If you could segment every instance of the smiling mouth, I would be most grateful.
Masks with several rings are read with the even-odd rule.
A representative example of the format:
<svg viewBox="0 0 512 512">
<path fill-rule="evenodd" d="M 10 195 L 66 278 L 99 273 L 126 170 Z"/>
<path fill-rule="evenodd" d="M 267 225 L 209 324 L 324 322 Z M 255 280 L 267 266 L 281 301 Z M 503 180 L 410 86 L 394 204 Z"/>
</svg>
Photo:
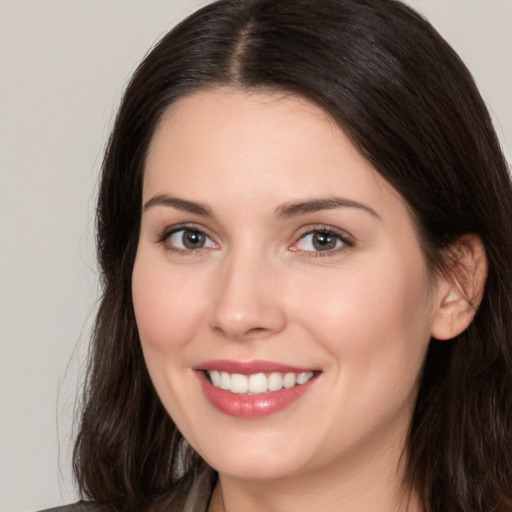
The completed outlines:
<svg viewBox="0 0 512 512">
<path fill-rule="evenodd" d="M 207 380 L 215 387 L 235 394 L 246 395 L 259 395 L 279 391 L 283 389 L 290 389 L 307 383 L 314 377 L 315 373 L 313 371 L 296 373 L 294 372 L 281 372 L 259 373 L 246 375 L 214 370 L 204 370 Z"/>
<path fill-rule="evenodd" d="M 225 414 L 239 418 L 250 419 L 261 418 L 279 412 L 303 396 L 314 386 L 322 371 L 311 368 L 297 367 L 275 362 L 254 360 L 250 361 L 216 360 L 205 362 L 193 368 L 206 398 L 216 409 Z"/>
</svg>

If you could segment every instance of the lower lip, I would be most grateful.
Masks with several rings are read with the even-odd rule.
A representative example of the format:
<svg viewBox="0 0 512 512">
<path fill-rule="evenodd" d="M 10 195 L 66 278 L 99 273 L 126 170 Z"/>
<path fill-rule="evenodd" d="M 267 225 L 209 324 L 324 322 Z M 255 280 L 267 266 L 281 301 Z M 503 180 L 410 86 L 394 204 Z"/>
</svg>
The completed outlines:
<svg viewBox="0 0 512 512">
<path fill-rule="evenodd" d="M 228 415 L 243 418 L 255 418 L 267 416 L 277 412 L 283 409 L 293 402 L 302 397 L 308 390 L 316 377 L 314 377 L 304 384 L 298 385 L 291 388 L 255 395 L 236 394 L 213 386 L 206 376 L 204 371 L 196 371 L 204 393 L 209 401 L 213 405 L 220 411 Z"/>
</svg>

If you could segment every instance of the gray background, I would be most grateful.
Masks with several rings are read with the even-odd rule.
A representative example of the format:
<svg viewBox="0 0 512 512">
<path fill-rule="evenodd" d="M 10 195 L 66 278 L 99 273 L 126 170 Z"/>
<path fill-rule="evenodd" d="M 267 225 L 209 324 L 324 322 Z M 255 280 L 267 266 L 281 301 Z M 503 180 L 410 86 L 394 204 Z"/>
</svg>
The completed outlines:
<svg viewBox="0 0 512 512">
<path fill-rule="evenodd" d="M 84 357 L 98 296 L 94 250 L 94 211 L 95 189 L 102 152 L 123 87 L 138 61 L 165 31 L 204 2 L 189 0 L 0 0 L 0 416 L 0 512 L 26 512 L 75 500 L 69 464 L 76 391 L 80 386 Z M 512 151 L 512 67 L 512 0 L 411 0 L 451 43 L 470 67 L 494 116 L 496 126 L 510 163 Z"/>
</svg>

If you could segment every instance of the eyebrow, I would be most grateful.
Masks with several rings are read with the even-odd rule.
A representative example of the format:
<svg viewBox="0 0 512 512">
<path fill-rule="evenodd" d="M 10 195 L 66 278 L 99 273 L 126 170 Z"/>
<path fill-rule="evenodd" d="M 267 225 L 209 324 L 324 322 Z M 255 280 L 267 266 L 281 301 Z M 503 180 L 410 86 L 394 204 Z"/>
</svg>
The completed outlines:
<svg viewBox="0 0 512 512">
<path fill-rule="evenodd" d="M 147 211 L 150 208 L 156 206 L 162 206 L 171 207 L 180 210 L 199 215 L 209 217 L 214 217 L 213 213 L 209 207 L 203 204 L 170 196 L 165 194 L 160 194 L 152 197 L 144 204 L 143 211 Z"/>
<path fill-rule="evenodd" d="M 325 198 L 313 199 L 295 202 L 286 203 L 278 208 L 275 213 L 278 218 L 284 219 L 299 215 L 320 211 L 346 207 L 359 209 L 366 212 L 376 218 L 380 219 L 381 217 L 377 212 L 370 207 L 362 203 L 349 199 L 337 197 Z"/>
<path fill-rule="evenodd" d="M 275 210 L 276 217 L 280 219 L 286 219 L 291 217 L 324 210 L 328 210 L 346 207 L 359 209 L 368 213 L 374 217 L 380 219 L 380 215 L 370 207 L 359 202 L 344 198 L 334 197 L 328 198 L 320 198 L 286 203 L 282 205 Z M 201 203 L 170 196 L 166 194 L 160 194 L 152 197 L 144 204 L 143 210 L 145 211 L 154 206 L 165 206 L 207 217 L 214 217 L 212 210 L 206 205 Z"/>
</svg>

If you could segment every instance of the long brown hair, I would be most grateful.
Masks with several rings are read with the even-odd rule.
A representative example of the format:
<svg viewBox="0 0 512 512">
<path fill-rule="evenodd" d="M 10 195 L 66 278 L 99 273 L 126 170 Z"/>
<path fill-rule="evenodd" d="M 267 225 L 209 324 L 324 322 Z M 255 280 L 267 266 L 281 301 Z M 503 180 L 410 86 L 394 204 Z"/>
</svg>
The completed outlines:
<svg viewBox="0 0 512 512">
<path fill-rule="evenodd" d="M 450 47 L 422 17 L 396 0 L 219 0 L 197 11 L 167 34 L 146 57 L 127 86 L 103 163 L 97 213 L 97 242 L 103 292 L 92 341 L 87 382 L 83 398 L 81 424 L 74 452 L 75 474 L 83 497 L 116 510 L 145 510 L 161 499 L 178 508 L 199 475 L 210 474 L 205 484 L 208 493 L 216 475 L 186 443 L 156 396 L 144 363 L 134 317 L 130 287 L 141 213 L 142 179 L 147 148 L 161 116 L 176 99 L 199 89 L 227 85 L 238 88 L 288 91 L 317 103 L 336 120 L 360 151 L 409 203 L 428 266 L 435 271 L 445 267 L 444 249 L 466 232 L 480 235 L 488 257 L 488 273 L 485 295 L 474 321 L 467 330 L 450 342 L 431 342 L 407 444 L 407 476 L 428 511 L 486 512 L 512 510 L 512 190 L 508 170 L 488 113 L 468 70 Z"/>
</svg>

